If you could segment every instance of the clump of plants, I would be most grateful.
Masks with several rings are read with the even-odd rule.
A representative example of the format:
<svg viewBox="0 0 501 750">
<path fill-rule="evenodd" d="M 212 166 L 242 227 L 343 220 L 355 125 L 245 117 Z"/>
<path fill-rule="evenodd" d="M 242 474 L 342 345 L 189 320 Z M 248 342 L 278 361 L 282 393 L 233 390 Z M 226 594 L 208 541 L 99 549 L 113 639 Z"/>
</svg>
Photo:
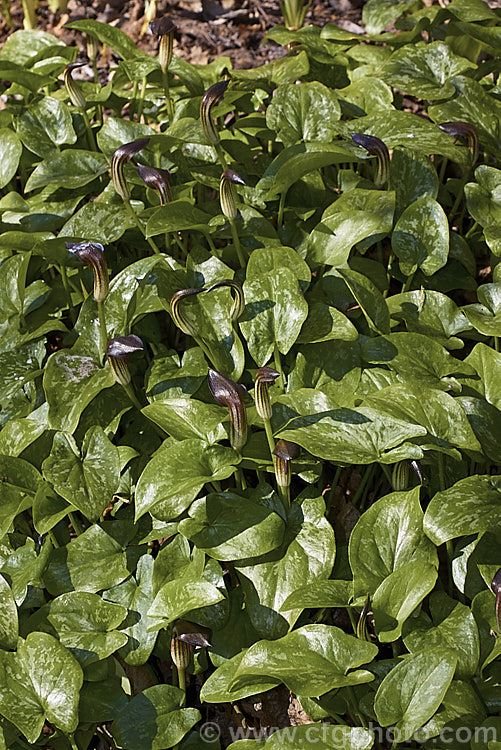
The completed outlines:
<svg viewBox="0 0 501 750">
<path fill-rule="evenodd" d="M 463 747 L 480 748 L 479 729 L 498 747 L 500 691 L 501 377 L 501 222 L 499 13 L 480 0 L 453 0 L 447 7 L 370 0 L 364 8 L 365 35 L 355 35 L 336 26 L 270 29 L 268 39 L 286 49 L 276 61 L 252 70 L 235 70 L 227 57 L 200 68 L 171 54 L 176 28 L 167 18 L 152 24 L 161 50 L 156 58 L 142 52 L 118 29 L 88 19 L 68 24 L 87 38 L 90 68 L 76 67 L 78 50 L 41 31 L 15 31 L 0 52 L 3 108 L 0 112 L 0 403 L 0 598 L 0 748 L 184 750 L 221 746 L 217 734 L 224 712 L 232 707 L 234 749 Z M 313 722 L 267 736 L 245 708 L 251 696 L 289 690 Z M 119 56 L 105 86 L 96 82 L 102 44 Z"/>
</svg>

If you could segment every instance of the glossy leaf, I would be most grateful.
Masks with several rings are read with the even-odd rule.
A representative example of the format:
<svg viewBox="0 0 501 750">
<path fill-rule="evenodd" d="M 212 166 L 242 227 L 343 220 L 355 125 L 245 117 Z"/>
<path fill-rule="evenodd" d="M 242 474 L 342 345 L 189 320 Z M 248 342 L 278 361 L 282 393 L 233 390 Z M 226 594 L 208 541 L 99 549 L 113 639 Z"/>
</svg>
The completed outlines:
<svg viewBox="0 0 501 750">
<path fill-rule="evenodd" d="M 351 534 L 349 544 L 350 565 L 353 572 L 355 597 L 364 597 L 368 594 L 373 594 L 383 581 L 396 570 L 413 562 L 432 564 L 436 567 L 438 563 L 436 550 L 423 531 L 423 514 L 419 501 L 419 487 L 405 492 L 395 492 L 385 496 L 373 504 L 358 521 Z"/>
<path fill-rule="evenodd" d="M 83 682 L 82 669 L 72 654 L 52 636 L 42 632 L 31 632 L 16 652 L 0 652 L 0 712 L 21 730 L 30 743 L 35 743 L 40 735 L 46 719 L 64 732 L 71 733 L 77 728 L 79 692 Z"/>
<path fill-rule="evenodd" d="M 448 223 L 447 218 L 439 203 L 435 201 L 428 195 L 416 201 L 406 208 L 397 223 L 392 236 L 392 250 L 398 258 L 401 270 L 407 276 L 413 274 L 419 266 L 426 275 L 432 275 L 447 263 L 449 245 L 448 236 Z"/>
<path fill-rule="evenodd" d="M 415 731 L 433 715 L 440 705 L 454 674 L 456 659 L 454 652 L 434 648 L 409 655 L 384 678 L 375 696 L 374 707 L 377 718 L 382 726 L 391 726 L 398 731 L 401 742 L 410 739 Z"/>
<path fill-rule="evenodd" d="M 118 449 L 112 444 L 100 427 L 93 427 L 86 433 L 81 454 L 73 438 L 65 433 L 57 433 L 54 439 L 51 454 L 43 464 L 44 477 L 53 484 L 56 492 L 77 508 L 91 521 L 96 521 L 110 502 L 114 493 L 118 487 L 120 472 Z"/>
<path fill-rule="evenodd" d="M 199 710 L 192 708 L 182 708 L 184 695 L 183 690 L 166 684 L 153 686 L 147 688 L 133 698 L 118 714 L 112 726 L 112 734 L 119 746 L 126 747 L 130 750 L 144 750 L 149 747 L 153 750 L 159 750 L 175 746 L 200 718 Z"/>
<path fill-rule="evenodd" d="M 279 86 L 266 113 L 266 123 L 268 127 L 276 132 L 278 140 L 286 146 L 292 145 L 300 141 L 329 141 L 332 136 L 332 128 L 330 124 L 340 118 L 341 111 L 337 98 L 332 90 L 317 81 L 299 84 L 286 84 Z"/>
<path fill-rule="evenodd" d="M 190 510 L 190 518 L 182 520 L 178 528 L 180 532 L 208 555 L 220 560 L 238 560 L 264 555 L 280 545 L 284 535 L 285 525 L 280 516 L 263 505 L 253 502 L 247 497 L 244 502 L 240 496 L 232 493 L 209 494 L 205 499 L 194 502 Z"/>
<path fill-rule="evenodd" d="M 456 537 L 487 530 L 492 531 L 501 527 L 501 476 L 485 476 L 475 475 L 460 480 L 446 490 L 436 493 L 432 499 L 426 511 L 424 521 L 424 531 L 434 543 L 438 545 Z"/>
<path fill-rule="evenodd" d="M 70 189 L 78 188 L 92 181 L 106 170 L 108 166 L 106 158 L 101 154 L 75 149 L 67 149 L 44 160 L 32 173 L 24 190 L 29 191 L 49 185 L 53 185 Z"/>
<path fill-rule="evenodd" d="M 225 479 L 233 474 L 240 459 L 232 449 L 217 445 L 210 446 L 202 440 L 188 439 L 167 446 L 149 462 L 139 480 L 136 492 L 136 519 L 148 511 L 161 520 L 171 520 L 181 514 L 191 503 L 206 482 Z"/>
<path fill-rule="evenodd" d="M 60 642 L 70 650 L 81 664 L 85 666 L 108 657 L 126 643 L 128 636 L 117 629 L 126 617 L 127 611 L 125 607 L 104 601 L 101 597 L 95 594 L 81 591 L 75 591 L 61 595 L 51 602 L 48 620 L 57 632 Z"/>
<path fill-rule="evenodd" d="M 283 268 L 265 276 L 247 281 L 243 285 L 246 307 L 239 322 L 241 330 L 247 341 L 250 353 L 258 366 L 266 365 L 276 346 L 282 354 L 287 354 L 295 341 L 307 316 L 308 306 L 301 293 L 297 279 L 289 269 Z"/>
<path fill-rule="evenodd" d="M 320 695 L 336 687 L 358 684 L 371 681 L 373 676 L 366 670 L 357 668 L 371 661 L 377 653 L 377 646 L 359 640 L 345 633 L 340 628 L 324 625 L 306 625 L 277 640 L 271 641 L 260 641 L 252 646 L 244 655 L 234 675 L 230 688 L 236 688 L 249 685 L 265 676 L 279 680 L 285 684 L 292 692 L 307 696 Z M 300 666 L 306 662 L 310 669 L 306 672 Z"/>
</svg>

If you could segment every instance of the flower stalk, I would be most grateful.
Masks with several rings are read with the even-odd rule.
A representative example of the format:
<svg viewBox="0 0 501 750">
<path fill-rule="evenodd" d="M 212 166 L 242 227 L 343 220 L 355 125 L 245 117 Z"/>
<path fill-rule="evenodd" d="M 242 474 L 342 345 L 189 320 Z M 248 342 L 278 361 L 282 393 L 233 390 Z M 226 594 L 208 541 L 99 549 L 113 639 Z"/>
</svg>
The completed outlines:
<svg viewBox="0 0 501 750">
<path fill-rule="evenodd" d="M 269 388 L 281 374 L 277 371 L 269 367 L 260 367 L 255 376 L 255 401 L 257 413 L 263 420 L 268 444 L 273 461 L 274 460 L 275 442 L 271 425 L 272 409 L 269 394 Z"/>
<path fill-rule="evenodd" d="M 93 269 L 94 283 L 93 296 L 97 303 L 100 334 L 100 347 L 101 361 L 103 360 L 106 348 L 107 334 L 105 315 L 104 304 L 108 291 L 109 285 L 107 264 L 104 255 L 104 248 L 100 243 L 85 242 L 81 243 L 66 243 L 66 248 L 71 252 L 85 265 Z"/>
<path fill-rule="evenodd" d="M 143 138 L 123 145 L 118 148 L 113 155 L 111 165 L 111 175 L 113 184 L 116 191 L 121 197 L 128 212 L 130 217 L 148 243 L 155 254 L 159 254 L 160 252 L 154 241 L 146 236 L 145 229 L 132 207 L 131 202 L 131 191 L 124 174 L 124 168 L 125 164 L 134 159 L 135 155 L 148 146 L 149 142 L 149 138 Z"/>
<path fill-rule="evenodd" d="M 169 123 L 172 123 L 174 112 L 173 105 L 170 94 L 168 71 L 173 55 L 173 45 L 174 37 L 177 27 L 169 18 L 164 18 L 152 21 L 149 25 L 150 31 L 159 37 L 159 49 L 158 53 L 159 61 L 162 73 L 162 78 L 166 102 Z"/>
<path fill-rule="evenodd" d="M 215 147 L 224 172 L 227 168 L 227 165 L 225 156 L 220 144 L 220 136 L 212 114 L 213 107 L 222 102 L 224 95 L 229 83 L 229 79 L 225 79 L 218 82 L 205 91 L 201 101 L 200 114 L 203 131 L 207 138 Z"/>
<path fill-rule="evenodd" d="M 496 618 L 498 630 L 501 634 L 501 567 L 496 573 L 491 583 L 491 588 L 493 592 L 496 596 L 495 608 Z"/>
<path fill-rule="evenodd" d="M 245 262 L 238 233 L 235 222 L 237 214 L 236 195 L 235 184 L 245 185 L 241 177 L 234 171 L 230 169 L 226 169 L 221 176 L 220 181 L 220 204 L 223 215 L 228 219 L 231 230 L 233 242 L 241 269 L 245 267 Z"/>
<path fill-rule="evenodd" d="M 70 63 L 65 67 L 63 76 L 65 87 L 71 102 L 74 106 L 80 109 L 86 130 L 87 134 L 89 149 L 96 151 L 97 146 L 86 109 L 87 104 L 79 85 L 72 77 L 72 72 L 77 68 L 82 67 L 85 63 Z"/>
</svg>

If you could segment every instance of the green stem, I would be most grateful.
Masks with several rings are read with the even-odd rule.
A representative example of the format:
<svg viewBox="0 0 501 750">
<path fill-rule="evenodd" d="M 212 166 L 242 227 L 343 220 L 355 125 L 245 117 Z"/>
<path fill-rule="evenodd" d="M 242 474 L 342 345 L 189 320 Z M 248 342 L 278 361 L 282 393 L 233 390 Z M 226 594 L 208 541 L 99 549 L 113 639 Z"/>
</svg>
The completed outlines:
<svg viewBox="0 0 501 750">
<path fill-rule="evenodd" d="M 272 429 L 270 420 L 264 420 L 264 425 L 268 444 L 270 451 L 272 455 L 272 461 L 273 459 L 273 452 L 275 449 L 275 443 L 273 435 L 273 431 Z"/>
<path fill-rule="evenodd" d="M 66 268 L 65 266 L 61 265 L 58 268 L 62 279 L 63 287 L 64 287 L 68 303 L 70 318 L 73 325 L 76 319 L 75 308 L 74 308 L 71 296 Z"/>
<path fill-rule="evenodd" d="M 85 126 L 90 150 L 97 151 L 97 147 L 95 139 L 88 116 L 86 110 L 82 107 L 81 111 Z"/>
<path fill-rule="evenodd" d="M 186 673 L 184 669 L 177 667 L 178 683 L 179 688 L 183 691 L 184 697 L 183 697 L 181 705 L 184 706 L 186 705 Z"/>
<path fill-rule="evenodd" d="M 448 163 L 448 159 L 447 157 L 443 157 L 440 169 L 439 178 L 439 182 L 442 183 L 444 179 L 446 168 Z"/>
<path fill-rule="evenodd" d="M 143 408 L 136 395 L 134 391 L 133 387 L 131 383 L 122 386 L 134 407 L 144 416 L 148 416 L 143 414 L 142 410 Z M 158 425 L 153 421 L 147 417 L 150 421 L 151 425 L 161 440 L 164 441 L 166 437 L 169 437 L 167 433 Z"/>
<path fill-rule="evenodd" d="M 277 228 L 278 232 L 282 228 L 286 196 L 286 191 L 281 193 L 279 201 L 279 205 L 277 221 Z"/>
<path fill-rule="evenodd" d="M 343 466 L 338 466 L 334 475 L 329 493 L 327 497 L 326 504 L 326 512 L 328 513 L 330 509 L 334 495 L 334 493 L 339 483 L 340 476 L 342 471 Z"/>
<path fill-rule="evenodd" d="M 138 87 L 138 81 L 136 80 L 133 84 L 132 95 L 129 104 L 129 115 L 130 121 L 133 121 L 134 117 L 135 103 L 137 97 Z"/>
<path fill-rule="evenodd" d="M 349 697 L 349 701 L 350 707 L 352 711 L 359 719 L 363 727 L 367 729 L 367 724 L 362 714 L 359 710 L 357 704 L 356 697 L 352 686 L 347 686 L 347 692 Z"/>
<path fill-rule="evenodd" d="M 406 279 L 402 287 L 402 293 L 409 291 L 411 285 L 414 277 L 414 273 L 413 271 Z"/>
<path fill-rule="evenodd" d="M 356 507 L 359 500 L 369 480 L 372 475 L 374 468 L 375 464 L 369 464 L 366 468 L 356 492 L 351 502 Z"/>
<path fill-rule="evenodd" d="M 145 97 L 146 92 L 147 80 L 146 76 L 143 76 L 141 84 L 141 90 L 138 103 L 137 114 L 137 118 L 138 122 L 140 121 L 142 116 L 143 112 Z"/>
<path fill-rule="evenodd" d="M 100 335 L 100 346 L 101 364 L 104 362 L 104 358 L 106 353 L 107 341 L 107 332 L 105 314 L 104 304 L 104 300 L 99 300 L 101 301 L 97 301 Z"/>
<path fill-rule="evenodd" d="M 451 211 L 449 215 L 449 221 L 452 226 L 456 213 L 461 201 L 463 197 L 464 185 L 467 183 L 463 180 L 461 183 L 460 188 L 457 195 Z"/>
<path fill-rule="evenodd" d="M 244 258 L 236 226 L 234 219 L 229 219 L 233 242 L 238 258 L 239 263 L 241 269 L 245 268 L 245 258 Z"/>
<path fill-rule="evenodd" d="M 129 200 L 125 200 L 124 203 L 127 211 L 141 233 L 145 239 L 148 243 L 155 254 L 160 254 L 159 250 L 152 238 L 147 238 L 145 230 L 139 218 L 134 211 L 132 206 Z"/>
<path fill-rule="evenodd" d="M 77 516 L 75 512 L 69 512 L 68 515 L 70 521 L 77 536 L 78 536 L 84 532 L 84 529 Z"/>
<path fill-rule="evenodd" d="M 352 607 L 347 607 L 347 611 L 350 621 L 354 633 L 356 636 L 357 631 L 357 627 L 355 622 L 351 608 Z"/>
<path fill-rule="evenodd" d="M 56 549 L 60 547 L 60 546 L 53 531 L 52 530 L 48 532 L 48 535 L 51 541 L 54 548 Z"/>
<path fill-rule="evenodd" d="M 70 743 L 72 750 L 79 750 L 78 745 L 77 745 L 73 734 L 71 734 L 69 738 L 70 739 Z"/>
<path fill-rule="evenodd" d="M 239 484 L 241 490 L 244 491 L 247 489 L 247 485 L 243 471 L 240 467 L 238 467 L 236 473 L 236 477 Z"/>
<path fill-rule="evenodd" d="M 275 369 L 280 373 L 280 377 L 276 379 L 276 384 L 279 390 L 282 395 L 285 391 L 285 381 L 282 368 L 281 362 L 280 351 L 275 343 L 274 350 L 274 361 Z"/>
<path fill-rule="evenodd" d="M 223 173 L 228 167 L 228 163 L 222 147 L 220 143 L 221 142 L 219 142 L 215 144 L 215 148 L 220 162 L 223 170 Z"/>
<path fill-rule="evenodd" d="M 500 350 L 500 337 L 496 336 L 494 338 L 494 347 L 496 352 L 499 352 Z"/>
<path fill-rule="evenodd" d="M 168 119 L 171 126 L 174 114 L 173 105 L 170 95 L 170 89 L 167 69 L 162 69 L 162 77 L 163 85 L 166 101 Z"/>
<path fill-rule="evenodd" d="M 276 483 L 278 494 L 284 506 L 286 511 L 290 506 L 290 486 L 284 487 L 277 482 Z"/>
</svg>

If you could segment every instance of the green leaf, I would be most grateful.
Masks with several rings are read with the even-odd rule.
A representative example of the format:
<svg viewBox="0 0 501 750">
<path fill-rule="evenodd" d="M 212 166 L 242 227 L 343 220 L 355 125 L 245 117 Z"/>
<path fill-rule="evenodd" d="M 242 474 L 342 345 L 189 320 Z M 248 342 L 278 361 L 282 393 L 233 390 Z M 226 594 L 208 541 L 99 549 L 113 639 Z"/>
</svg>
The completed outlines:
<svg viewBox="0 0 501 750">
<path fill-rule="evenodd" d="M 482 452 L 492 461 L 497 464 L 501 463 L 501 415 L 498 409 L 493 406 L 483 399 L 465 396 L 463 397 L 458 397 L 457 401 L 465 413 L 476 437 L 482 447 Z"/>
<path fill-rule="evenodd" d="M 362 15 L 362 20 L 369 35 L 377 35 L 387 26 L 397 19 L 398 17 L 404 13 L 408 6 L 412 4 L 412 0 L 401 0 L 396 2 L 393 0 L 369 0 L 363 8 Z"/>
<path fill-rule="evenodd" d="M 422 444 L 424 448 L 446 448 L 452 446 L 465 450 L 482 450 L 461 407 L 452 396 L 442 391 L 415 383 L 408 382 L 404 385 L 400 384 L 389 386 L 368 397 L 365 402 L 373 408 L 377 409 L 381 414 L 420 425 L 427 429 L 427 438 Z M 431 444 L 426 445 L 429 440 Z"/>
<path fill-rule="evenodd" d="M 174 519 L 189 507 L 206 482 L 224 480 L 233 474 L 240 458 L 231 448 L 215 445 L 211 446 L 199 439 L 189 439 L 169 444 L 153 457 L 144 470 L 139 480 L 136 491 L 136 520 L 149 511 L 157 518 L 166 521 Z"/>
<path fill-rule="evenodd" d="M 83 675 L 81 667 L 71 653 L 51 635 L 39 632 L 31 632 L 16 653 L 0 652 L 0 712 L 23 732 L 29 743 L 36 743 L 46 720 L 66 733 L 74 732 L 78 724 L 78 710 L 79 692 L 83 682 Z"/>
<path fill-rule="evenodd" d="M 335 724 L 323 723 L 300 725 L 286 728 L 274 732 L 263 741 L 239 740 L 228 746 L 228 750 L 296 750 L 300 748 L 304 750 L 330 750 L 334 748 L 338 750 L 369 750 L 373 747 L 374 735 L 370 730 L 359 727 L 353 727 Z"/>
<path fill-rule="evenodd" d="M 463 347 L 463 342 L 457 335 L 470 327 L 465 315 L 459 309 L 453 300 L 440 292 L 422 289 L 391 296 L 387 301 L 391 317 L 404 322 L 409 332 L 416 332 L 431 337 L 443 346 L 451 349 Z"/>
<path fill-rule="evenodd" d="M 501 529 L 501 476 L 484 476 L 476 475 L 459 480 L 451 487 L 434 495 L 426 511 L 424 521 L 424 529 L 429 538 L 438 545 L 451 539 L 483 531 L 496 531 Z"/>
<path fill-rule="evenodd" d="M 7 61 L 16 62 L 21 65 L 27 65 L 47 49 L 51 47 L 58 46 L 63 49 L 65 45 L 52 34 L 39 30 L 26 30 L 18 30 L 8 36 L 0 52 L 0 60 Z"/>
<path fill-rule="evenodd" d="M 126 563 L 126 556 L 123 547 L 109 535 L 99 525 L 92 525 L 83 533 L 68 544 L 53 551 L 44 575 L 44 579 L 49 592 L 55 596 L 72 590 L 85 591 L 93 593 L 116 585 L 122 581 L 130 575 Z"/>
<path fill-rule="evenodd" d="M 366 598 L 367 594 L 373 594 L 383 581 L 396 570 L 413 562 L 430 563 L 436 567 L 438 563 L 435 547 L 423 533 L 423 514 L 419 501 L 420 489 L 417 487 L 405 492 L 394 492 L 378 500 L 362 514 L 351 534 L 349 544 L 349 557 L 354 579 L 354 596 Z"/>
<path fill-rule="evenodd" d="M 449 101 L 431 106 L 428 110 L 429 116 L 436 122 L 440 123 L 450 121 L 462 121 L 469 122 L 477 128 L 479 138 L 483 145 L 499 157 L 499 125 L 501 114 L 501 105 L 484 88 L 480 83 L 466 76 L 458 76 L 452 80 L 456 91 L 456 96 Z M 453 140 L 449 136 L 449 141 Z"/>
<path fill-rule="evenodd" d="M 184 701 L 184 694 L 181 689 L 168 685 L 155 685 L 147 688 L 133 698 L 118 714 L 111 729 L 114 738 L 118 745 L 129 750 L 161 750 L 175 746 L 201 717 L 199 711 L 193 708 L 182 708 Z"/>
<path fill-rule="evenodd" d="M 74 508 L 55 493 L 47 482 L 43 482 L 39 487 L 33 501 L 33 506 L 32 510 L 34 527 L 39 534 L 44 534 L 48 532 Z"/>
<path fill-rule="evenodd" d="M 335 580 L 330 579 L 313 581 L 309 584 L 294 591 L 289 595 L 282 605 L 281 611 L 285 612 L 291 609 L 298 609 L 332 607 L 346 607 L 349 603 L 353 595 L 353 582 L 346 580 Z"/>
<path fill-rule="evenodd" d="M 119 55 L 126 60 L 149 57 L 146 53 L 140 51 L 132 40 L 126 33 L 115 27 L 107 23 L 103 23 L 95 20 L 84 20 L 82 19 L 66 24 L 66 27 L 72 29 L 88 34 L 111 48 Z"/>
<path fill-rule="evenodd" d="M 488 336 L 501 336 L 501 283 L 493 283 L 491 284 L 484 284 L 477 289 L 477 295 L 480 303 L 463 306 L 462 310 L 473 327 L 481 333 Z"/>
<path fill-rule="evenodd" d="M 357 119 L 357 132 L 375 136 L 383 140 L 389 149 L 399 145 L 422 154 L 438 153 L 460 164 L 467 166 L 469 162 L 469 152 L 463 147 L 453 145 L 453 139 L 433 124 L 418 116 L 404 111 L 391 111 L 391 117 L 385 112 Z M 449 117 L 444 116 L 438 121 L 453 120 L 466 120 L 472 122 L 472 120 L 465 116 Z"/>
<path fill-rule="evenodd" d="M 46 365 L 43 383 L 47 401 L 49 405 L 49 423 L 52 429 L 60 430 L 71 434 L 75 431 L 81 414 L 86 407 L 103 388 L 108 388 L 114 385 L 114 379 L 109 369 L 101 369 L 97 363 L 89 356 L 74 354 L 67 350 L 60 350 L 51 355 Z"/>
<path fill-rule="evenodd" d="M 152 621 L 148 620 L 147 613 L 154 599 L 153 586 L 153 557 L 149 554 L 144 554 L 138 562 L 135 574 L 120 584 L 104 592 L 103 598 L 121 605 L 127 609 L 128 613 L 126 621 L 122 625 L 121 629 L 128 637 L 128 643 L 121 649 L 121 654 L 126 662 L 134 666 L 145 664 L 151 653 L 156 641 L 157 633 L 147 631 Z"/>
<path fill-rule="evenodd" d="M 239 560 L 264 555 L 279 546 L 283 540 L 285 525 L 279 515 L 263 505 L 235 494 L 227 492 L 216 494 L 209 494 L 206 498 L 196 501 L 190 509 L 190 518 L 182 520 L 177 529 L 206 554 L 218 560 Z"/>
<path fill-rule="evenodd" d="M 365 249 L 391 231 L 395 206 L 395 193 L 391 191 L 379 191 L 354 188 L 341 196 L 324 211 L 320 222 L 311 233 L 308 242 L 308 256 L 317 263 L 326 264 L 337 267 L 345 264 L 354 245 L 363 241 Z"/>
<path fill-rule="evenodd" d="M 150 621 L 150 629 L 159 629 L 164 627 L 194 610 L 216 604 L 226 598 L 217 587 L 205 580 L 188 580 L 176 578 L 162 586 L 156 595 L 148 612 L 148 617 Z"/>
<path fill-rule="evenodd" d="M 86 666 L 94 662 L 108 657 L 127 642 L 127 635 L 117 630 L 127 614 L 126 608 L 117 604 L 106 602 L 99 596 L 93 593 L 74 591 L 59 596 L 50 603 L 50 610 L 47 618 L 58 634 L 60 642 L 72 652 L 82 666 Z"/>
<path fill-rule="evenodd" d="M 476 68 L 475 64 L 466 59 L 455 54 L 444 42 L 437 41 L 430 44 L 405 45 L 400 49 L 395 51 L 380 73 L 381 78 L 387 83 L 399 89 L 405 93 L 425 99 L 444 99 L 454 96 L 455 88 L 451 78 L 458 75 L 471 68 Z"/>
<path fill-rule="evenodd" d="M 52 483 L 57 493 L 81 511 L 85 517 L 92 521 L 97 521 L 111 501 L 113 494 L 117 491 L 120 475 L 119 455 L 118 450 L 106 436 L 101 427 L 95 426 L 87 431 L 82 447 L 82 455 L 71 435 L 56 432 L 50 456 L 43 463 L 44 478 Z"/>
<path fill-rule="evenodd" d="M 211 218 L 211 214 L 207 213 L 193 205 L 187 200 L 178 200 L 167 204 L 155 210 L 147 222 L 146 231 L 148 237 L 154 236 L 168 232 L 187 231 L 199 231 L 209 235 L 209 230 L 208 223 Z"/>
<path fill-rule="evenodd" d="M 322 414 L 300 417 L 292 420 L 278 433 L 277 437 L 297 443 L 314 455 L 327 460 L 354 463 L 366 464 L 374 462 L 391 463 L 407 458 L 417 458 L 421 456 L 419 447 L 403 441 L 425 434 L 424 428 L 394 418 L 382 417 L 378 411 L 370 408 L 361 407 L 356 409 L 340 408 Z"/>
<path fill-rule="evenodd" d="M 292 505 L 288 514 L 286 534 L 283 545 L 258 563 L 240 564 L 238 574 L 246 599 L 246 606 L 252 624 L 261 636 L 267 638 L 276 638 L 284 634 L 296 621 L 301 613 L 301 606 L 283 613 L 282 606 L 290 594 L 301 587 L 326 578 L 330 575 L 335 558 L 335 540 L 332 527 L 325 517 L 325 505 L 322 498 L 314 497 L 301 497 L 300 502 Z"/>
<path fill-rule="evenodd" d="M 59 237 L 85 237 L 86 241 L 97 242 L 105 245 L 116 241 L 121 238 L 127 229 L 133 226 L 133 221 L 122 206 L 103 202 L 90 202 L 85 204 L 65 223 L 60 232 Z"/>
<path fill-rule="evenodd" d="M 308 315 L 301 329 L 297 342 L 300 343 L 316 343 L 335 339 L 339 339 L 347 341 L 353 341 L 358 339 L 358 331 L 348 318 L 341 312 L 334 307 L 320 301 L 314 301 L 309 304 Z"/>
<path fill-rule="evenodd" d="M 399 741 L 405 741 L 411 738 L 415 731 L 431 718 L 440 705 L 451 682 L 456 665 L 456 657 L 453 651 L 434 648 L 412 654 L 391 670 L 383 680 L 375 696 L 374 709 L 379 723 L 383 726 L 392 726 L 394 732 L 398 731 Z"/>
<path fill-rule="evenodd" d="M 434 166 L 426 156 L 398 146 L 393 151 L 390 167 L 390 183 L 396 194 L 396 202 L 400 209 L 403 209 L 426 196 L 436 200 L 439 187 L 439 180 Z"/>
<path fill-rule="evenodd" d="M 143 414 L 157 424 L 169 435 L 178 440 L 182 440 L 190 438 L 199 438 L 212 444 L 226 438 L 226 432 L 222 423 L 228 419 L 228 411 L 223 407 L 213 404 L 207 404 L 199 400 L 186 398 L 170 398 L 168 399 L 159 399 L 142 409 Z"/>
<path fill-rule="evenodd" d="M 74 144 L 77 139 L 73 126 L 71 112 L 67 104 L 51 97 L 46 96 L 39 101 L 25 109 L 17 119 L 17 134 L 26 148 L 42 158 L 48 158 L 57 151 L 59 146 L 66 144 Z"/>
<path fill-rule="evenodd" d="M 41 475 L 32 465 L 23 459 L 0 455 L 0 470 L 2 493 L 2 502 L 0 506 L 0 538 L 4 537 L 17 514 L 28 508 L 32 505 L 34 496 L 41 482 Z"/>
<path fill-rule="evenodd" d="M 413 203 L 405 209 L 395 227 L 392 237 L 392 250 L 398 258 L 401 271 L 404 275 L 409 276 L 419 268 L 428 276 L 436 272 L 446 264 L 449 250 L 449 233 L 447 217 L 439 203 L 429 196 L 425 196 Z"/>
<path fill-rule="evenodd" d="M 250 647 L 241 660 L 229 688 L 233 689 L 259 682 L 264 677 L 269 677 L 283 682 L 292 692 L 306 696 L 318 696 L 332 689 L 372 681 L 373 675 L 366 670 L 357 668 L 371 661 L 377 655 L 377 647 L 347 634 L 339 628 L 325 625 L 306 625 L 277 640 L 271 641 L 260 641 Z M 308 670 L 304 670 L 304 664 L 308 664 Z"/>
<path fill-rule="evenodd" d="M 99 153 L 75 149 L 68 149 L 50 156 L 39 164 L 31 174 L 25 187 L 26 192 L 50 185 L 72 189 L 86 185 L 108 169 L 108 162 L 105 156 Z"/>
<path fill-rule="evenodd" d="M 302 346 L 297 350 L 295 366 L 290 372 L 288 388 L 291 392 L 301 388 L 315 388 L 330 396 L 338 403 L 348 402 L 352 404 L 352 396 L 360 381 L 361 368 L 360 349 L 358 341 L 347 341 L 337 340 Z"/>
<path fill-rule="evenodd" d="M 429 602 L 431 620 L 427 619 L 425 624 L 418 622 L 415 626 L 411 619 L 404 640 L 406 646 L 411 652 L 435 648 L 449 649 L 457 652 L 456 678 L 463 680 L 471 679 L 476 672 L 480 655 L 479 635 L 476 623 L 470 608 L 459 602 L 447 596 L 445 592 L 436 591 L 431 596 Z"/>
<path fill-rule="evenodd" d="M 263 276 L 246 281 L 243 286 L 246 303 L 245 310 L 239 321 L 241 330 L 247 342 L 251 355 L 258 366 L 266 365 L 273 353 L 275 345 L 282 354 L 287 354 L 297 338 L 308 313 L 308 306 L 300 290 L 297 278 L 288 268 L 282 268 Z"/>
<path fill-rule="evenodd" d="M 362 348 L 362 357 L 371 364 L 383 364 L 396 372 L 402 380 L 417 382 L 445 390 L 449 389 L 452 380 L 448 376 L 472 373 L 472 367 L 466 362 L 462 362 L 452 356 L 441 346 L 431 338 L 422 334 L 401 332 L 366 340 Z"/>
<path fill-rule="evenodd" d="M 425 562 L 415 561 L 397 568 L 382 582 L 375 592 L 372 598 L 372 605 L 375 621 L 375 628 L 379 641 L 383 643 L 393 642 L 400 637 L 403 624 L 425 597 L 432 591 L 437 579 L 437 571 L 436 564 L 432 565 Z"/>
<path fill-rule="evenodd" d="M 17 647 L 18 639 L 18 612 L 12 590 L 2 574 L 0 577 L 0 606 L 2 613 L 2 617 L 0 621 L 0 649 L 5 650 L 12 650 Z"/>
<path fill-rule="evenodd" d="M 337 98 L 333 91 L 321 83 L 314 81 L 309 83 L 291 84 L 284 84 L 278 87 L 271 102 L 266 111 L 266 125 L 277 133 L 276 138 L 287 146 L 293 145 L 299 141 L 331 141 L 334 129 L 330 124 L 340 119 L 341 111 Z"/>
<path fill-rule="evenodd" d="M 483 343 L 477 343 L 465 361 L 474 371 L 471 376 L 463 381 L 476 393 L 484 397 L 487 402 L 498 408 L 501 408 L 501 382 L 498 376 L 499 369 L 501 366 L 501 353 L 497 352 L 492 348 Z"/>
<path fill-rule="evenodd" d="M 22 145 L 17 135 L 13 131 L 6 128 L 0 128 L 0 161 L 2 165 L 2 174 L 0 178 L 0 188 L 4 188 L 16 174 L 22 151 Z"/>
<path fill-rule="evenodd" d="M 390 317 L 386 301 L 381 293 L 372 282 L 372 281 L 362 274 L 350 269 L 339 269 L 338 273 L 344 280 L 351 293 L 361 307 L 370 329 L 378 333 L 384 334 L 390 332 Z"/>
<path fill-rule="evenodd" d="M 247 281 L 261 279 L 263 275 L 275 273 L 277 270 L 286 268 L 293 272 L 299 282 L 300 288 L 304 292 L 310 284 L 311 278 L 311 271 L 308 265 L 300 256 L 296 251 L 288 247 L 281 247 L 280 245 L 271 247 L 260 247 L 255 249 L 250 255 L 246 270 L 246 277 Z"/>
<path fill-rule="evenodd" d="M 357 149 L 354 145 L 341 143 L 331 144 L 310 142 L 312 143 L 297 144 L 284 149 L 273 161 L 255 187 L 257 191 L 267 191 L 266 199 L 270 200 L 282 193 L 286 193 L 292 185 L 308 173 L 329 165 L 347 161 L 358 161 L 358 157 L 354 155 Z"/>
</svg>

